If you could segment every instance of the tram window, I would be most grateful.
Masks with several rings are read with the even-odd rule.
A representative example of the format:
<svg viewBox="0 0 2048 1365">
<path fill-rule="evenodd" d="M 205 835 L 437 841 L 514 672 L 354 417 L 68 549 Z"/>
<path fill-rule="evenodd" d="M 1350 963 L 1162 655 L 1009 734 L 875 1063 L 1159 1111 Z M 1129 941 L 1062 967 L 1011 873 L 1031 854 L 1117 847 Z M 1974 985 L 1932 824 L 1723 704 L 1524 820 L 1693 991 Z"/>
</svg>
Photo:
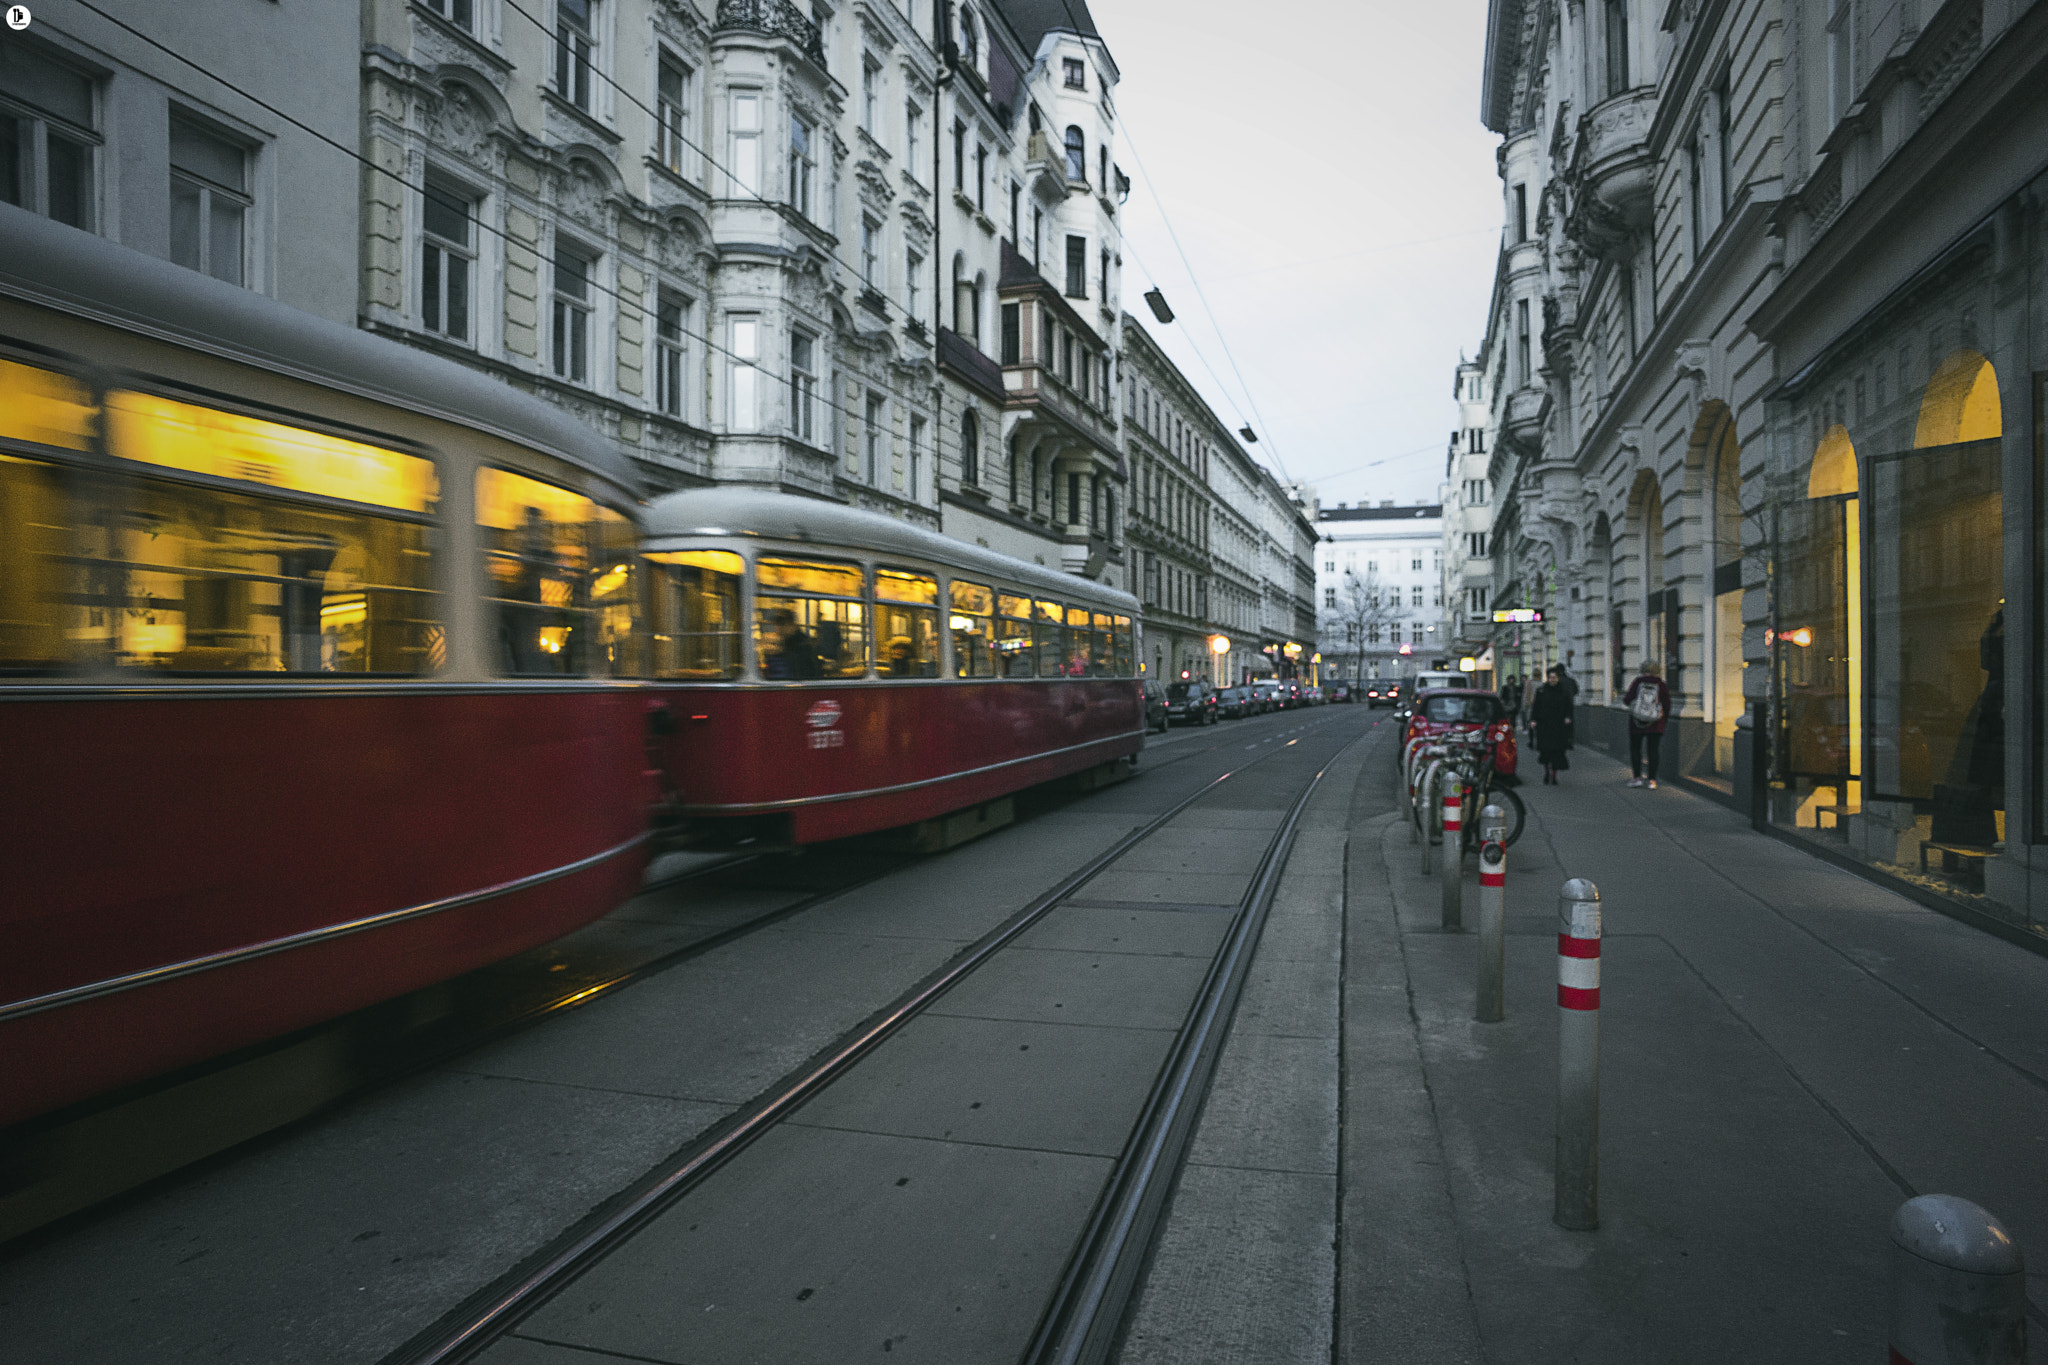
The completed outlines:
<svg viewBox="0 0 2048 1365">
<path fill-rule="evenodd" d="M 662 678 L 730 679 L 738 677 L 743 669 L 740 592 L 745 566 L 738 553 L 704 550 L 649 553 L 656 596 L 653 673 Z"/>
<path fill-rule="evenodd" d="M 164 471 L 93 500 L 107 511 L 79 531 L 83 571 L 73 649 L 130 666 L 179 672 L 414 673 L 438 667 L 446 653 L 430 577 L 430 525 L 439 487 L 429 460 L 286 425 L 134 392 L 114 392 L 105 399 L 105 426 L 110 454 Z M 207 475 L 204 485 L 177 477 Z"/>
<path fill-rule="evenodd" d="M 867 671 L 867 622 L 863 570 L 855 564 L 763 558 L 756 565 L 756 644 L 761 676 L 770 679 L 805 680 L 864 677 Z"/>
<path fill-rule="evenodd" d="M 1028 597 L 998 594 L 998 607 L 1001 618 L 998 625 L 999 637 L 996 645 L 1002 677 L 1029 678 L 1035 674 L 1035 652 L 1033 643 L 1032 602 Z"/>
<path fill-rule="evenodd" d="M 1109 614 L 1093 613 L 1091 628 L 1091 653 L 1089 675 L 1096 677 L 1113 676 L 1116 672 L 1115 660 L 1113 619 Z"/>
<path fill-rule="evenodd" d="M 81 571 L 69 558 L 68 532 L 71 520 L 64 471 L 55 464 L 0 453 L 0 670 L 45 670 L 65 664 L 71 652 L 66 639 L 86 623 L 77 604 L 83 584 Z M 71 377 L 0 359 L 0 439 L 62 450 L 87 450 L 93 417 L 90 391 Z"/>
<path fill-rule="evenodd" d="M 880 567 L 876 572 L 879 654 L 877 663 L 880 676 L 891 678 L 935 678 L 939 676 L 938 583 L 935 577 Z"/>
<path fill-rule="evenodd" d="M 1037 674 L 1041 677 L 1058 677 L 1064 675 L 1068 658 L 1064 629 L 1065 607 L 1061 604 L 1039 600 L 1034 602 L 1032 621 L 1038 661 Z"/>
<path fill-rule="evenodd" d="M 1082 608 L 1069 608 L 1067 614 L 1065 674 L 1071 677 L 1085 677 L 1094 672 L 1095 639 L 1091 627 L 1091 613 Z"/>
<path fill-rule="evenodd" d="M 638 596 L 634 575 L 633 526 L 624 516 L 580 494 L 518 474 L 487 467 L 477 471 L 477 522 L 483 537 L 490 595 L 487 600 L 495 615 L 495 661 L 500 672 L 522 676 L 631 676 L 638 671 L 635 643 Z"/>
<path fill-rule="evenodd" d="M 961 677 L 995 677 L 998 642 L 994 619 L 995 596 L 990 587 L 954 580 L 949 586 L 950 617 L 955 675 Z"/>
<path fill-rule="evenodd" d="M 1113 618 L 1115 650 L 1115 675 L 1119 677 L 1133 677 L 1133 658 L 1131 621 L 1129 617 L 1118 615 Z"/>
</svg>

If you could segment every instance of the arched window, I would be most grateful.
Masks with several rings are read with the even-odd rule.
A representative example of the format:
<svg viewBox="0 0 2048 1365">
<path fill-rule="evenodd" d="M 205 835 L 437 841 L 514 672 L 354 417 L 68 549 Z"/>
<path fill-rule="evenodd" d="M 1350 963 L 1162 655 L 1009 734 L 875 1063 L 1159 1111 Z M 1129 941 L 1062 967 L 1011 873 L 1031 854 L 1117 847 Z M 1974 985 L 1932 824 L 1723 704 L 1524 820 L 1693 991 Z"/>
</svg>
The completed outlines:
<svg viewBox="0 0 2048 1365">
<path fill-rule="evenodd" d="M 966 335 L 973 306 L 971 297 L 973 287 L 966 277 L 964 256 L 956 253 L 952 267 L 953 301 L 952 329 L 956 334 Z"/>
<path fill-rule="evenodd" d="M 970 408 L 963 412 L 961 424 L 961 454 L 962 482 L 968 484 L 979 484 L 980 426 L 977 414 Z"/>
<path fill-rule="evenodd" d="M 963 9 L 961 13 L 960 25 L 962 54 L 967 65 L 971 68 L 978 66 L 978 34 L 975 20 L 971 11 Z"/>
<path fill-rule="evenodd" d="M 969 327 L 964 333 L 978 348 L 982 348 L 982 303 L 986 286 L 986 272 L 977 274 L 971 288 L 969 320 Z"/>
<path fill-rule="evenodd" d="M 1017 503 L 1019 490 L 1019 459 L 1013 443 L 1009 452 L 1008 467 L 1009 485 L 1008 498 L 1013 505 Z"/>
<path fill-rule="evenodd" d="M 1071 181 L 1086 182 L 1086 172 L 1085 137 L 1079 126 L 1069 126 L 1065 132 L 1065 144 L 1067 177 Z"/>
</svg>

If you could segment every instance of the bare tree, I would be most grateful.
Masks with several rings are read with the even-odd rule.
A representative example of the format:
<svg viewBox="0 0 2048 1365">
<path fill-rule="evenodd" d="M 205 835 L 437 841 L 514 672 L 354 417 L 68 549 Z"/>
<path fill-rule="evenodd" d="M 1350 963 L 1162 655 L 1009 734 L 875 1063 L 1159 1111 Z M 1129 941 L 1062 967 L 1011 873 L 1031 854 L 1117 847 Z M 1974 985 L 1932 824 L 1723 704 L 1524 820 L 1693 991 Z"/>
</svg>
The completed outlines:
<svg viewBox="0 0 2048 1365">
<path fill-rule="evenodd" d="M 1376 570 L 1370 570 L 1363 576 L 1348 568 L 1337 591 L 1337 604 L 1321 608 L 1320 636 L 1325 642 L 1324 651 L 1326 658 L 1334 653 L 1351 661 L 1350 676 L 1354 682 L 1362 679 L 1366 644 L 1376 638 L 1397 613 L 1387 604 Z"/>
</svg>

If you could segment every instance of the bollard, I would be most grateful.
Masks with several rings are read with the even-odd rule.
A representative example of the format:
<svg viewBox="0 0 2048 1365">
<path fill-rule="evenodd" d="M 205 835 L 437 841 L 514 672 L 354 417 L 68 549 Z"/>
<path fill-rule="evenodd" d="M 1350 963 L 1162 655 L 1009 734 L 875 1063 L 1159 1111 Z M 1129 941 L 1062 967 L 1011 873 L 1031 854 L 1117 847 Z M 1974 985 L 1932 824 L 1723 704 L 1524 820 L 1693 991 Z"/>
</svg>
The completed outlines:
<svg viewBox="0 0 2048 1365">
<path fill-rule="evenodd" d="M 1555 1164 L 1554 1222 L 1567 1229 L 1590 1230 L 1598 1227 L 1598 1069 L 1601 913 L 1599 892 L 1591 881 L 1575 878 L 1565 883 L 1560 897 L 1558 950 L 1559 1070 Z"/>
<path fill-rule="evenodd" d="M 1998 1219 L 1978 1205 L 1954 1196 L 1930 1193 L 1905 1201 L 1892 1220 L 1890 1359 L 1893 1365 L 2022 1365 L 2026 1357 L 2026 1283 L 2022 1252 Z"/>
<path fill-rule="evenodd" d="M 1432 871 L 1431 849 L 1434 838 L 1434 823 L 1437 816 L 1437 803 L 1442 775 L 1441 760 L 1431 760 L 1420 781 L 1416 823 L 1419 834 L 1421 873 L 1426 876 Z"/>
<path fill-rule="evenodd" d="M 1480 1022 L 1500 1022 L 1504 1017 L 1504 957 L 1506 814 L 1501 807 L 1489 803 L 1479 814 L 1480 872 L 1477 985 L 1475 1019 Z"/>
<path fill-rule="evenodd" d="M 1463 848 L 1461 783 L 1456 772 L 1447 769 L 1442 799 L 1443 853 L 1441 880 L 1441 924 L 1443 929 L 1453 932 L 1462 932 L 1462 852 Z"/>
</svg>

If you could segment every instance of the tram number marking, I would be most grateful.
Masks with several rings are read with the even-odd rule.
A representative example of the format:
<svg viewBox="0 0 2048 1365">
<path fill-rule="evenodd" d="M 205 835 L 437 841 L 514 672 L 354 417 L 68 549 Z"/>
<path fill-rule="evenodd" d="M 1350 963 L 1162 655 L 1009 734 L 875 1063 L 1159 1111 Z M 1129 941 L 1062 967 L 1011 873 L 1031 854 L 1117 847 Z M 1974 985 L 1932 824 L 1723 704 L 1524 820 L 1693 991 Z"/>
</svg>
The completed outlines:
<svg viewBox="0 0 2048 1365">
<path fill-rule="evenodd" d="M 830 699 L 824 699 L 813 704 L 806 713 L 806 724 L 814 730 L 826 730 L 836 727 L 842 715 L 842 708 L 838 702 Z"/>
<path fill-rule="evenodd" d="M 837 729 L 813 730 L 807 736 L 809 748 L 814 749 L 844 748 L 844 732 Z"/>
</svg>

